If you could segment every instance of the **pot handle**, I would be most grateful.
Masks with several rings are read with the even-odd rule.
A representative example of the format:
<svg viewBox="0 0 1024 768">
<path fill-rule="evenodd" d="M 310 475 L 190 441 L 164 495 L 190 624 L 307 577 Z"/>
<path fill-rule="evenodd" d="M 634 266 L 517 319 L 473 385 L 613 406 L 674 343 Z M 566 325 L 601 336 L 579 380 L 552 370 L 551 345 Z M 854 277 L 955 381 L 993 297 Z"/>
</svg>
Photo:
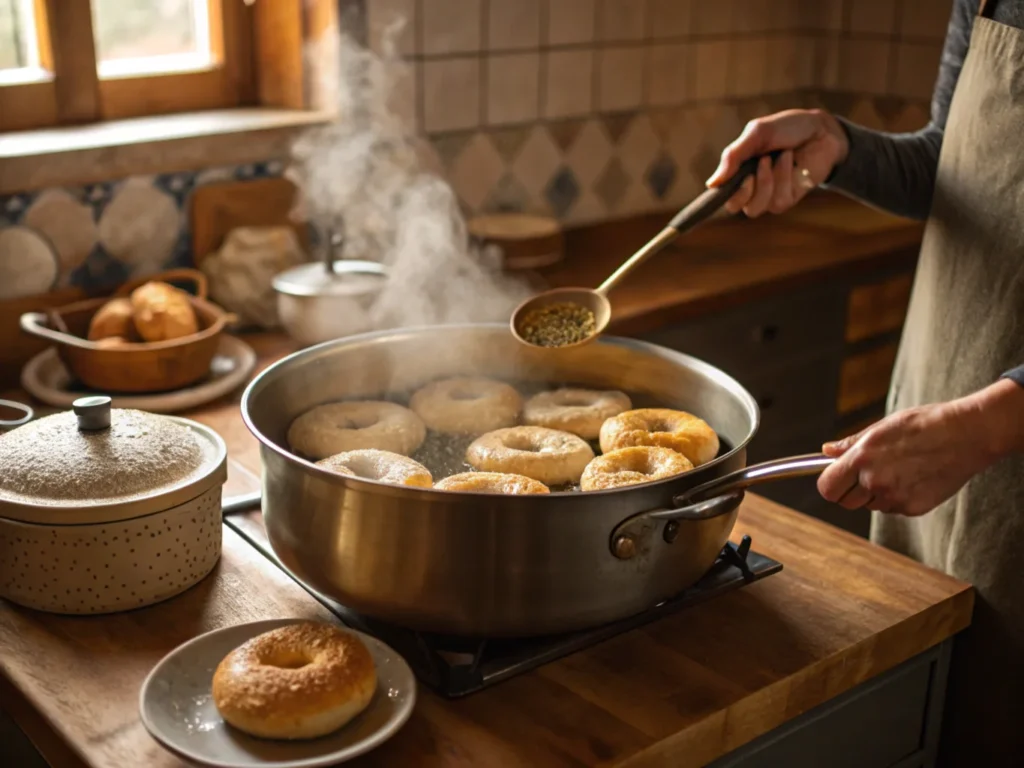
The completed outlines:
<svg viewBox="0 0 1024 768">
<path fill-rule="evenodd" d="M 741 500 L 745 489 L 751 486 L 770 481 L 817 475 L 833 463 L 833 459 L 819 453 L 777 459 L 746 467 L 697 486 L 673 498 L 673 508 L 652 513 L 650 517 L 663 520 L 700 520 L 709 519 L 726 513 L 734 500 Z"/>
<path fill-rule="evenodd" d="M 28 405 L 13 401 L 4 399 L 0 399 L 0 408 L 10 409 L 18 412 L 22 415 L 14 419 L 4 420 L 0 420 L 0 430 L 17 427 L 27 423 L 34 417 L 34 410 Z"/>
<path fill-rule="evenodd" d="M 611 533 L 611 552 L 619 559 L 630 559 L 640 552 L 642 543 L 648 540 L 660 523 L 664 523 L 661 537 L 669 544 L 678 536 L 679 521 L 698 521 L 709 520 L 735 511 L 743 500 L 746 488 L 763 482 L 821 474 L 834 460 L 819 453 L 778 459 L 746 467 L 702 484 L 674 497 L 671 508 L 641 513 L 621 522 Z"/>
<path fill-rule="evenodd" d="M 69 333 L 64 333 L 51 329 L 47 323 L 47 315 L 41 312 L 27 312 L 20 316 L 19 323 L 22 330 L 29 334 L 55 343 L 87 349 L 95 349 L 94 344 Z"/>
</svg>

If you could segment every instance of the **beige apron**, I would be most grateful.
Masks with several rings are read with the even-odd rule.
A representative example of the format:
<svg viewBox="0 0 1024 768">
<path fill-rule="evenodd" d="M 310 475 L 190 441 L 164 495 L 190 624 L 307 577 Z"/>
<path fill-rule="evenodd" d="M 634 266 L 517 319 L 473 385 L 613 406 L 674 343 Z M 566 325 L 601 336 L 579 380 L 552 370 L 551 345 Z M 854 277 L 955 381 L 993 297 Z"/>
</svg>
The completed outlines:
<svg viewBox="0 0 1024 768">
<path fill-rule="evenodd" d="M 958 398 L 995 382 L 1004 371 L 1024 362 L 1024 71 L 1024 31 L 991 21 L 982 2 L 950 109 L 938 166 L 932 209 L 925 230 L 912 296 L 895 369 L 888 405 L 889 411 Z M 957 766 L 1024 766 L 1024 706 L 1020 705 L 1024 673 L 1024 561 L 1016 551 L 1024 545 L 1024 459 L 1013 457 L 974 478 L 953 498 L 920 519 L 873 513 L 872 540 L 973 584 L 977 589 L 973 626 L 956 642 L 939 764 Z"/>
</svg>

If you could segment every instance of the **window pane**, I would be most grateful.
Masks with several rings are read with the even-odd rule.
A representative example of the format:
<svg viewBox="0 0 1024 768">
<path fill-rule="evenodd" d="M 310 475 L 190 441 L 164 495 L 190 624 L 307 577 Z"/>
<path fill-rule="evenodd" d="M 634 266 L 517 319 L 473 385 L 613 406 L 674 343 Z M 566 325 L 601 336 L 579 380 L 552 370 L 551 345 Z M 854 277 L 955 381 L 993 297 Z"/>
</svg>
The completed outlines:
<svg viewBox="0 0 1024 768">
<path fill-rule="evenodd" d="M 100 76 L 112 76 L 199 69 L 211 64 L 208 0 L 92 0 L 94 32 Z"/>
<path fill-rule="evenodd" d="M 32 0 L 0 0 L 0 69 L 3 73 L 2 80 L 25 79 L 38 72 L 40 64 L 38 52 Z"/>
</svg>

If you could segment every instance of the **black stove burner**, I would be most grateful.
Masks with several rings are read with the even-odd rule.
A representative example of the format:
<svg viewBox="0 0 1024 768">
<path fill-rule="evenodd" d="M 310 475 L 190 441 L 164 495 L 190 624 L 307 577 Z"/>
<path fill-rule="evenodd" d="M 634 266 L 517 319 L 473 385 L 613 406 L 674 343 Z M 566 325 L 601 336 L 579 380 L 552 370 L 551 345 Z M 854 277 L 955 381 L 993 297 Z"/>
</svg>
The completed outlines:
<svg viewBox="0 0 1024 768">
<path fill-rule="evenodd" d="M 697 583 L 678 596 L 637 615 L 594 628 L 545 637 L 505 640 L 472 640 L 418 632 L 398 627 L 360 615 L 321 595 L 313 594 L 347 625 L 381 640 L 403 656 L 422 683 L 441 695 L 451 698 L 461 697 L 658 619 L 781 571 L 783 567 L 779 562 L 750 550 L 751 538 L 745 535 L 739 545 L 727 543 L 717 561 Z"/>
</svg>

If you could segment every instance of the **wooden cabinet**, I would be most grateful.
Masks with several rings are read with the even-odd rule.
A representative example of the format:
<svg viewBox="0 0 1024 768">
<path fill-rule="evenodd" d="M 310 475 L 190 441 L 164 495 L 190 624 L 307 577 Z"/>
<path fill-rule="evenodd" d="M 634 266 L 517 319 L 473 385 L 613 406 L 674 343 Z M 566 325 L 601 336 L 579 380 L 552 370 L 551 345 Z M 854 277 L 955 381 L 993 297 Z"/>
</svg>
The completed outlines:
<svg viewBox="0 0 1024 768">
<path fill-rule="evenodd" d="M 819 451 L 824 442 L 860 430 L 884 415 L 884 408 L 913 278 L 913 262 L 905 253 L 893 255 L 900 267 L 778 291 L 767 298 L 703 316 L 647 334 L 645 339 L 708 361 L 736 377 L 758 401 L 763 423 L 749 448 L 749 463 Z M 869 515 L 863 511 L 852 512 L 822 500 L 813 479 L 803 478 L 759 486 L 758 493 L 864 536 L 869 532 Z"/>
</svg>

